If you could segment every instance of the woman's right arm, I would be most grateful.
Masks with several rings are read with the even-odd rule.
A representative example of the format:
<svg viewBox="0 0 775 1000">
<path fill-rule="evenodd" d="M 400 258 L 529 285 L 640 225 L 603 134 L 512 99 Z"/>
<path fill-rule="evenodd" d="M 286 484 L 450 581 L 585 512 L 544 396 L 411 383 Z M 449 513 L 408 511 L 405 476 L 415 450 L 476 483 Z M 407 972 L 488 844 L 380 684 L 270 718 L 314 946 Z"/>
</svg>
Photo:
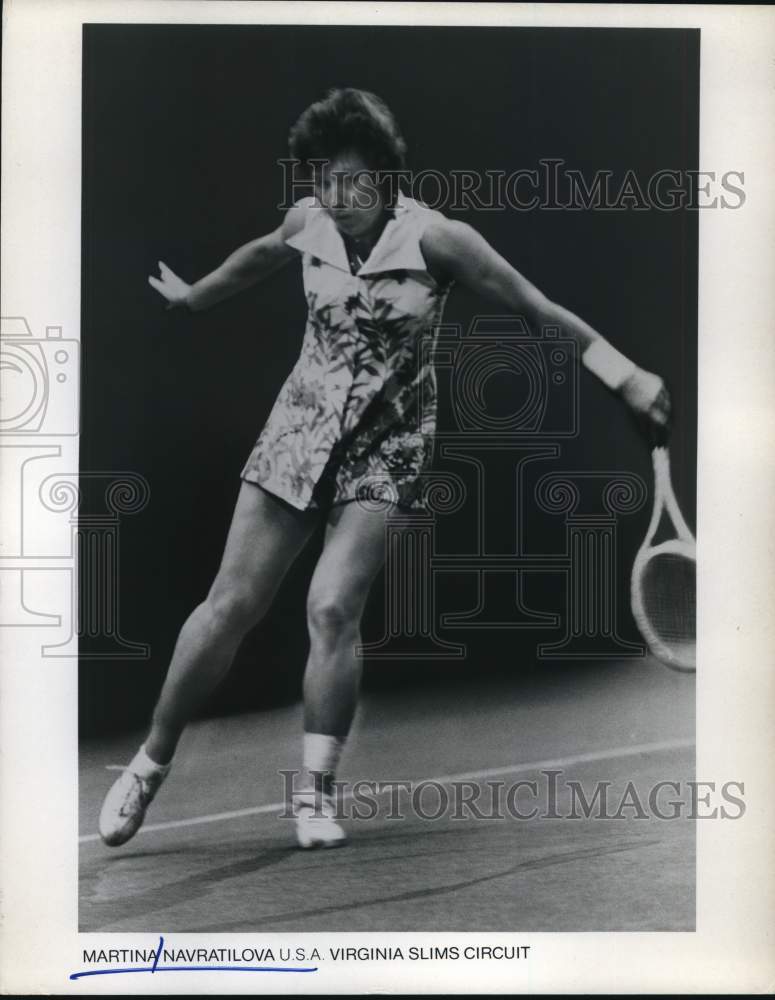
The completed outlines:
<svg viewBox="0 0 775 1000">
<path fill-rule="evenodd" d="M 297 256 L 297 252 L 286 244 L 286 239 L 298 232 L 304 225 L 309 207 L 305 200 L 289 210 L 281 226 L 273 232 L 252 241 L 238 248 L 216 269 L 192 284 L 188 284 L 163 263 L 159 261 L 160 277 L 149 276 L 148 281 L 167 301 L 168 308 L 184 306 L 194 311 L 203 310 L 259 282 Z"/>
</svg>

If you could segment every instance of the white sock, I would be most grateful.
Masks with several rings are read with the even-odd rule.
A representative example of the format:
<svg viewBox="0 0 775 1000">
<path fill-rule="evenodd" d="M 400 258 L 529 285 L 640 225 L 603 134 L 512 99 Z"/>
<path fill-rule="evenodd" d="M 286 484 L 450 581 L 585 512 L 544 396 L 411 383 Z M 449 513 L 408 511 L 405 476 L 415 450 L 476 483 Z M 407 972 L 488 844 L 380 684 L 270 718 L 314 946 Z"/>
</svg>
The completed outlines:
<svg viewBox="0 0 775 1000">
<path fill-rule="evenodd" d="M 305 732 L 303 748 L 304 783 L 306 787 L 322 786 L 322 790 L 326 792 L 330 789 L 330 785 L 334 778 L 341 754 L 346 741 L 332 735 Z"/>
<path fill-rule="evenodd" d="M 152 760 L 147 754 L 145 750 L 145 745 L 143 744 L 138 751 L 128 766 L 128 769 L 142 778 L 147 778 L 157 775 L 166 776 L 171 767 L 171 763 L 164 765 L 159 764 Z"/>
</svg>

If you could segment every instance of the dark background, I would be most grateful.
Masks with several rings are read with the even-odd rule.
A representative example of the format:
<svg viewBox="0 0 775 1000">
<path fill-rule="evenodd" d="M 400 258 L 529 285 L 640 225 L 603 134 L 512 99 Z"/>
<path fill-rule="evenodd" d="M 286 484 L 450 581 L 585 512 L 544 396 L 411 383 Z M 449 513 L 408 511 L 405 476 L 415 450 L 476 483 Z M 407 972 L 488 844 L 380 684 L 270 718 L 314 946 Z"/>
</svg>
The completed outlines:
<svg viewBox="0 0 775 1000">
<path fill-rule="evenodd" d="M 301 345 L 305 311 L 298 265 L 202 315 L 168 312 L 145 279 L 161 258 L 188 281 L 213 269 L 234 247 L 278 226 L 283 187 L 277 159 L 287 155 L 287 131 L 303 109 L 333 86 L 356 86 L 378 92 L 393 110 L 407 139 L 411 169 L 514 171 L 556 156 L 590 180 L 595 170 L 635 171 L 644 184 L 657 169 L 697 169 L 699 114 L 699 32 L 666 30 L 87 25 L 84 30 L 82 345 L 83 349 L 81 470 L 134 471 L 150 482 L 150 504 L 121 522 L 120 625 L 124 637 L 151 645 L 148 662 L 84 660 L 80 676 L 80 720 L 84 734 L 134 727 L 144 723 L 160 686 L 179 626 L 206 592 L 218 565 L 242 466 Z M 696 459 L 697 235 L 696 211 L 458 212 L 549 296 L 581 315 L 640 365 L 663 375 L 675 395 L 676 423 L 671 449 L 675 489 L 690 524 L 694 527 Z M 306 649 L 303 595 L 319 542 L 314 541 L 292 570 L 269 617 L 246 638 L 229 679 L 211 702 L 214 714 L 298 699 Z M 536 663 L 536 643 L 559 637 L 534 631 L 462 632 L 444 637 L 468 643 L 469 657 L 461 663 L 366 662 L 366 685 L 434 684 L 452 678 L 471 684 L 486 670 L 594 670 L 594 664 Z M 650 479 L 650 453 L 619 402 L 588 374 L 581 381 L 581 436 L 563 444 L 558 469 L 627 470 Z M 648 509 L 621 521 L 621 581 L 625 580 L 650 515 Z M 458 289 L 449 301 L 445 321 L 467 325 L 487 305 Z M 366 641 L 382 634 L 383 590 L 377 581 L 363 622 Z M 463 579 L 451 579 L 440 589 L 440 608 L 464 609 L 471 601 Z M 488 403 L 508 412 L 515 389 L 507 378 L 491 380 Z M 562 597 L 549 582 L 531 603 L 561 610 Z M 638 641 L 626 600 L 621 600 L 620 633 Z M 562 526 L 556 521 L 545 544 L 562 547 Z M 440 432 L 451 429 L 451 415 L 443 405 Z"/>
</svg>

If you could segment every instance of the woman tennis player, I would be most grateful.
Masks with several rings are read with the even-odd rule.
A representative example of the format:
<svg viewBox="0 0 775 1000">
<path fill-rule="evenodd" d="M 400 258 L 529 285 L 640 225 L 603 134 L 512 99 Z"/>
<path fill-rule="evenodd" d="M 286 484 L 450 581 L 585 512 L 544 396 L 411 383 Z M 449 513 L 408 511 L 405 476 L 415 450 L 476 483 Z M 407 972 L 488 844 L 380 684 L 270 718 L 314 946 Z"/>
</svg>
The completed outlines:
<svg viewBox="0 0 775 1000">
<path fill-rule="evenodd" d="M 303 847 L 340 845 L 347 839 L 335 818 L 330 786 L 356 707 L 362 666 L 356 654 L 361 618 L 370 585 L 384 562 L 385 521 L 396 508 L 421 509 L 423 475 L 429 467 L 435 428 L 436 383 L 431 363 L 418 363 L 418 339 L 437 326 L 450 288 L 458 282 L 504 310 L 524 316 L 534 329 L 558 326 L 577 341 L 582 362 L 616 393 L 642 422 L 654 429 L 667 426 L 670 400 L 660 377 L 637 367 L 577 316 L 546 298 L 467 224 L 450 220 L 397 192 L 388 181 L 404 168 L 405 145 L 390 110 L 373 93 L 339 88 L 308 108 L 290 132 L 290 152 L 314 182 L 315 196 L 292 207 L 276 230 L 239 248 L 214 271 L 190 285 L 160 262 L 160 276 L 148 280 L 170 306 L 202 310 L 256 283 L 301 255 L 308 316 L 301 352 L 242 471 L 242 483 L 219 570 L 205 600 L 193 612 L 181 630 L 146 740 L 108 793 L 99 818 L 100 836 L 111 847 L 125 843 L 140 828 L 147 808 L 167 774 L 181 733 L 229 668 L 242 637 L 265 615 L 287 570 L 321 520 L 325 522 L 325 541 L 311 580 L 308 597 L 309 656 L 304 677 L 303 791 L 294 802 L 298 843 Z"/>
</svg>

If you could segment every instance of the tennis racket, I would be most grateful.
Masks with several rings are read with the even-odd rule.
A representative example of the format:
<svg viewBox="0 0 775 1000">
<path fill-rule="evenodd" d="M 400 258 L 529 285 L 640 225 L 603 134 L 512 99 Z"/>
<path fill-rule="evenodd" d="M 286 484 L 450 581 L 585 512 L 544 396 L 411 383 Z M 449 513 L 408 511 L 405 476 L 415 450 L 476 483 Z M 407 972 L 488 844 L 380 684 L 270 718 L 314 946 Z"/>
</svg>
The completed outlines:
<svg viewBox="0 0 775 1000">
<path fill-rule="evenodd" d="M 654 447 L 652 454 L 655 478 L 653 514 L 644 540 L 635 558 L 631 579 L 632 610 L 637 626 L 653 654 L 666 665 L 679 671 L 694 671 L 696 667 L 696 542 L 681 513 L 672 487 L 667 446 Z M 662 518 L 666 514 L 674 529 L 668 539 L 655 545 L 654 540 Z"/>
</svg>

